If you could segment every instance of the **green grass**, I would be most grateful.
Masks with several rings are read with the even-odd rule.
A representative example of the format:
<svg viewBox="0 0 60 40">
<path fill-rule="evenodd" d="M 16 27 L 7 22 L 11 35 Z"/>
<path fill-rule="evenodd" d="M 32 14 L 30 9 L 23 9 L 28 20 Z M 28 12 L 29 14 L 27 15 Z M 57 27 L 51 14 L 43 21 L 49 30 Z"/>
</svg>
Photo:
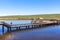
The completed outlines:
<svg viewBox="0 0 60 40">
<path fill-rule="evenodd" d="M 52 18 L 56 19 L 60 19 L 60 14 L 45 14 L 41 15 L 27 15 L 23 16 L 19 15 L 13 16 L 1 16 L 0 18 L 7 19 L 5 18 L 12 19 L 29 19 L 41 17 L 45 19 L 54 19 Z"/>
</svg>

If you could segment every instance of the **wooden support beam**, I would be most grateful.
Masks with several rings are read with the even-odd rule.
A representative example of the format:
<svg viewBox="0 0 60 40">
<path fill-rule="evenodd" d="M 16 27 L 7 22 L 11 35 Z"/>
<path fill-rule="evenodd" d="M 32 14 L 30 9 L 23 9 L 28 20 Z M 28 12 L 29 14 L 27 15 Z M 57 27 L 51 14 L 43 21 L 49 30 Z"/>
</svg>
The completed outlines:
<svg viewBox="0 0 60 40">
<path fill-rule="evenodd" d="M 10 30 L 11 32 L 11 27 L 9 28 Z"/>
<path fill-rule="evenodd" d="M 57 24 L 59 24 L 59 21 L 57 19 Z"/>
<path fill-rule="evenodd" d="M 2 25 L 2 32 L 4 35 L 4 25 Z"/>
<path fill-rule="evenodd" d="M 27 25 L 26 28 L 28 28 Z"/>
<path fill-rule="evenodd" d="M 36 26 L 39 27 L 39 25 Z"/>
<path fill-rule="evenodd" d="M 29 29 L 29 26 L 28 27 Z"/>
<path fill-rule="evenodd" d="M 34 28 L 33 24 L 32 27 L 33 28 Z"/>
<path fill-rule="evenodd" d="M 20 26 L 19 29 L 20 31 Z"/>
<path fill-rule="evenodd" d="M 42 27 L 42 23 L 40 26 Z"/>
<path fill-rule="evenodd" d="M 41 25 L 38 26 L 41 27 Z"/>
<path fill-rule="evenodd" d="M 36 25 L 33 26 L 36 27 Z"/>
<path fill-rule="evenodd" d="M 9 32 L 10 31 L 8 26 L 7 28 L 7 32 Z"/>
<path fill-rule="evenodd" d="M 16 27 L 16 30 L 20 29 L 18 28 L 20 27 Z"/>
</svg>

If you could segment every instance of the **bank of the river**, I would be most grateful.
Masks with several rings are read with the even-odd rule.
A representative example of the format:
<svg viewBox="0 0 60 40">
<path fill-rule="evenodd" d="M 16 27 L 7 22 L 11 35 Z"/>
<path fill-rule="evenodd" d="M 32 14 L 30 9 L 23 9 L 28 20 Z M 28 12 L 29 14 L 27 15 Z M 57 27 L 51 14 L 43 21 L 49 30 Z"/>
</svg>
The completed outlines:
<svg viewBox="0 0 60 40">
<path fill-rule="evenodd" d="M 38 18 L 50 19 L 60 19 L 60 14 L 44 14 L 42 15 L 24 15 L 26 16 L 21 15 L 11 16 L 2 16 L 1 15 L 0 20 L 5 20 L 3 19 L 8 20 L 12 20 L 10 19 L 15 20 L 22 20 L 20 19 L 25 20 L 36 18 L 40 17 Z"/>
</svg>

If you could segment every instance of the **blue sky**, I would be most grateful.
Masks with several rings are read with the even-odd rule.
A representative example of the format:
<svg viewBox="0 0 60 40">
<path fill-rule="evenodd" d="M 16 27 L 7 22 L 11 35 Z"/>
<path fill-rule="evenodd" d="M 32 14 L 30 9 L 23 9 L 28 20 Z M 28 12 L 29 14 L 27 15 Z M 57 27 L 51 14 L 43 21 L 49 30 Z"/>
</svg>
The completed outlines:
<svg viewBox="0 0 60 40">
<path fill-rule="evenodd" d="M 41 14 L 51 14 L 60 13 L 60 0 L 0 0 L 0 16 L 9 15 L 28 15 Z"/>
</svg>

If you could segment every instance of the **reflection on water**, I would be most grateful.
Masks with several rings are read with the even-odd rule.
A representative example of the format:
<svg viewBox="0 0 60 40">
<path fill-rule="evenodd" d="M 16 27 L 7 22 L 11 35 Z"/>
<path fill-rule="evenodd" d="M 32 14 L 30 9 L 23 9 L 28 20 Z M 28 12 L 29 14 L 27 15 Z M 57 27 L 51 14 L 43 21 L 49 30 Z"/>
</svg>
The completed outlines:
<svg viewBox="0 0 60 40">
<path fill-rule="evenodd" d="M 36 28 L 24 30 L 19 30 L 21 31 L 17 30 L 19 31 L 12 31 L 14 32 L 10 31 L 12 32 L 7 32 L 3 35 L 1 36 L 0 34 L 0 39 L 3 40 L 60 40 L 60 25 L 51 25 L 53 26 L 49 26 L 45 28 Z"/>
<path fill-rule="evenodd" d="M 27 30 L 20 31 L 8 32 L 3 35 L 1 39 L 5 40 L 3 39 L 8 40 L 60 40 L 60 25 L 54 25 L 56 26 L 51 26 L 44 28 L 39 28 L 35 29 Z"/>
</svg>

